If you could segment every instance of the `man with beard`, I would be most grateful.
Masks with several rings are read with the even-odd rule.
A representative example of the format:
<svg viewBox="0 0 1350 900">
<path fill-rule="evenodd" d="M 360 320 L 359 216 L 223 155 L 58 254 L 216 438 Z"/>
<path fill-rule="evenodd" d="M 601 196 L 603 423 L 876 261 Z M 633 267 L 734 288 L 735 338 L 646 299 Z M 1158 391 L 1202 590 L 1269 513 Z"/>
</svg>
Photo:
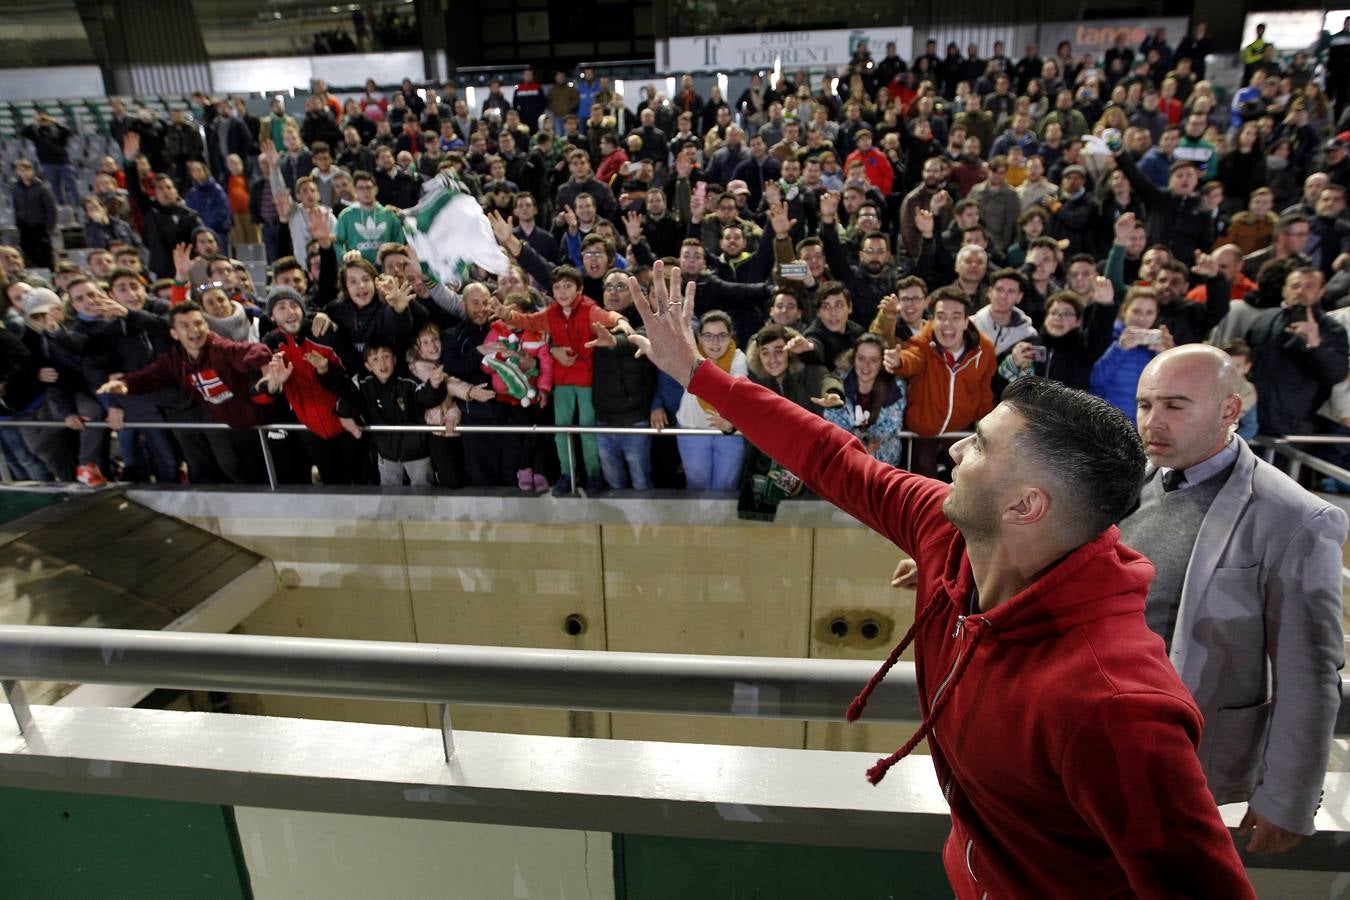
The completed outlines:
<svg viewBox="0 0 1350 900">
<path fill-rule="evenodd" d="M 750 441 L 831 502 L 915 556 L 919 570 L 915 624 L 849 708 L 848 719 L 857 720 L 874 688 L 913 642 L 923 723 L 908 742 L 868 771 L 874 785 L 925 738 L 953 818 L 943 863 L 958 895 L 1074 896 L 1115 894 L 1255 896 L 1195 757 L 1202 725 L 1199 711 L 1143 619 L 1144 599 L 1153 569 L 1142 556 L 1120 545 L 1114 524 L 1135 504 L 1144 472 L 1144 453 L 1127 419 L 1100 401 L 1043 379 L 1023 379 L 953 452 L 957 467 L 950 487 L 876 461 L 854 436 L 768 390 L 708 366 L 692 342 L 693 288 L 680 299 L 678 272 L 667 288 L 659 267 L 650 301 L 630 282 L 648 334 L 636 340 L 656 365 L 737 427 Z M 1027 821 L 1054 822 L 1055 828 L 1027 828 Z"/>
<path fill-rule="evenodd" d="M 935 202 L 936 195 L 945 195 L 946 165 L 940 158 L 932 157 L 923 163 L 921 184 L 914 188 L 902 201 L 900 215 L 900 236 L 903 250 L 912 258 L 919 258 L 922 241 L 915 219 L 916 211 L 922 209 L 932 210 L 937 218 L 936 228 L 940 232 L 949 226 L 953 217 L 950 203 L 945 202 L 948 198 Z"/>
<path fill-rule="evenodd" d="M 909 274 L 908 260 L 902 272 L 892 263 L 888 240 L 883 233 L 875 231 L 866 232 L 859 242 L 858 265 L 851 265 L 840 241 L 836 225 L 839 201 L 837 195 L 828 193 L 820 196 L 821 238 L 826 258 L 832 274 L 847 287 L 852 297 L 852 311 L 850 317 L 859 324 L 870 324 L 875 317 L 882 298 L 893 292 L 897 277 Z"/>
<path fill-rule="evenodd" d="M 1171 333 L 1177 345 L 1204 341 L 1209 332 L 1228 314 L 1231 301 L 1229 283 L 1219 271 L 1217 262 L 1209 254 L 1200 254 L 1188 273 L 1204 279 L 1207 292 L 1206 302 L 1202 304 L 1185 299 L 1190 289 L 1187 267 L 1175 259 L 1164 264 L 1154 280 L 1158 291 L 1158 319 L 1155 327 L 1166 327 Z"/>
</svg>

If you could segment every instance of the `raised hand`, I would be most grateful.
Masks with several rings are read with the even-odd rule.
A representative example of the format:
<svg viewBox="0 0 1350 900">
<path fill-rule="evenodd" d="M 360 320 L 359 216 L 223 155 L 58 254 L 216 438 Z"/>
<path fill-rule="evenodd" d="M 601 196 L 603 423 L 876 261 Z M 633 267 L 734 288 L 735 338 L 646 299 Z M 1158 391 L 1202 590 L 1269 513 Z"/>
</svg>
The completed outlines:
<svg viewBox="0 0 1350 900">
<path fill-rule="evenodd" d="M 1212 278 L 1219 274 L 1219 270 L 1217 261 L 1213 255 L 1197 250 L 1195 252 L 1195 261 L 1191 268 L 1192 273 L 1207 278 Z"/>
<path fill-rule="evenodd" d="M 642 217 L 635 211 L 630 211 L 623 217 L 623 222 L 629 243 L 631 244 L 639 242 L 642 238 Z"/>
<path fill-rule="evenodd" d="M 883 365 L 886 371 L 893 373 L 899 369 L 901 364 L 901 352 L 899 347 L 892 347 L 885 351 L 883 357 Z"/>
<path fill-rule="evenodd" d="M 900 302 L 897 294 L 889 294 L 880 301 L 879 309 L 884 316 L 889 317 L 898 317 L 900 309 Z"/>
<path fill-rule="evenodd" d="M 935 215 L 940 214 L 941 210 L 948 206 L 951 201 L 951 195 L 945 190 L 940 190 L 934 194 L 930 200 L 929 207 L 930 211 Z"/>
<path fill-rule="evenodd" d="M 1310 350 L 1320 346 L 1320 328 L 1316 320 L 1312 315 L 1310 308 L 1304 307 L 1305 320 L 1299 321 L 1294 321 L 1286 328 L 1287 332 L 1295 335 L 1301 339 Z"/>
<path fill-rule="evenodd" d="M 696 222 L 702 217 L 705 211 L 706 202 L 706 198 L 700 194 L 697 190 L 692 193 L 690 204 L 690 214 L 692 219 Z"/>
<path fill-rule="evenodd" d="M 789 218 L 787 205 L 782 203 L 775 203 L 770 207 L 769 221 L 777 238 L 789 237 L 792 228 L 797 224 L 797 219 Z"/>
<path fill-rule="evenodd" d="M 916 227 L 923 239 L 930 239 L 933 237 L 935 228 L 935 217 L 933 212 L 927 209 L 921 208 L 915 209 L 915 221 Z"/>
<path fill-rule="evenodd" d="M 1110 305 L 1114 303 L 1115 297 L 1115 290 L 1111 280 L 1103 276 L 1096 276 L 1093 281 L 1091 293 L 1091 302 L 1102 305 Z"/>
<path fill-rule="evenodd" d="M 321 337 L 331 332 L 336 331 L 338 327 L 336 322 L 326 315 L 326 313 L 320 312 L 315 314 L 311 323 L 311 328 L 312 334 L 316 337 Z"/>
<path fill-rule="evenodd" d="M 563 219 L 569 233 L 573 234 L 577 233 L 579 226 L 579 221 L 571 205 L 564 207 L 563 214 Z"/>
<path fill-rule="evenodd" d="M 412 301 L 413 295 L 407 280 L 403 278 L 396 279 L 388 275 L 381 275 L 377 280 L 377 288 L 381 296 L 390 307 L 397 313 L 401 313 L 405 311 Z"/>
<path fill-rule="evenodd" d="M 799 334 L 792 338 L 785 346 L 787 352 L 798 355 L 804 354 L 812 351 L 815 347 L 810 340 Z"/>
<path fill-rule="evenodd" d="M 499 211 L 493 210 L 488 217 L 493 233 L 500 245 L 506 246 L 511 240 L 513 236 L 513 225 L 509 220 L 503 217 Z"/>
<path fill-rule="evenodd" d="M 175 274 L 178 281 L 186 281 L 190 272 L 192 263 L 191 248 L 187 243 L 177 243 L 172 251 L 172 258 L 175 268 Z"/>
<path fill-rule="evenodd" d="M 840 199 L 838 194 L 828 191 L 819 194 L 819 212 L 821 221 L 825 223 L 832 224 L 836 219 Z"/>
<path fill-rule="evenodd" d="M 686 388 L 697 366 L 703 359 L 696 346 L 692 328 L 695 300 L 696 282 L 692 280 L 685 286 L 682 299 L 680 292 L 681 276 L 679 267 L 673 267 L 667 272 L 663 261 L 657 260 L 653 268 L 653 284 L 650 296 L 643 293 L 640 282 L 634 277 L 628 277 L 630 295 L 644 323 L 646 335 L 636 334 L 630 338 L 638 347 L 638 355 L 646 357 Z"/>
<path fill-rule="evenodd" d="M 1130 235 L 1136 227 L 1137 220 L 1134 213 L 1126 212 L 1117 218 L 1113 226 L 1115 243 L 1119 245 L 1125 245 Z"/>
<path fill-rule="evenodd" d="M 329 220 L 327 210 L 321 206 L 317 206 L 306 213 L 311 237 L 325 248 L 332 245 L 333 238 L 332 229 Z"/>
</svg>

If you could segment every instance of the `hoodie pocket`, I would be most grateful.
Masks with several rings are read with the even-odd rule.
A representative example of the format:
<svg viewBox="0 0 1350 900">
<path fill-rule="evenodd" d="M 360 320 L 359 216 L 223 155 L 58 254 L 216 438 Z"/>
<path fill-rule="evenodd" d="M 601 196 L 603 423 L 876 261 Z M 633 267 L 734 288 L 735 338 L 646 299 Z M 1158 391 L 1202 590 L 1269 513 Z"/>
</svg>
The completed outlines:
<svg viewBox="0 0 1350 900">
<path fill-rule="evenodd" d="M 1235 786 L 1251 786 L 1261 763 L 1261 750 L 1266 742 L 1273 701 L 1267 701 L 1243 708 L 1219 708 L 1208 728 L 1205 740 L 1208 745 L 1208 752 L 1204 754 L 1211 790 L 1218 793 Z"/>
</svg>

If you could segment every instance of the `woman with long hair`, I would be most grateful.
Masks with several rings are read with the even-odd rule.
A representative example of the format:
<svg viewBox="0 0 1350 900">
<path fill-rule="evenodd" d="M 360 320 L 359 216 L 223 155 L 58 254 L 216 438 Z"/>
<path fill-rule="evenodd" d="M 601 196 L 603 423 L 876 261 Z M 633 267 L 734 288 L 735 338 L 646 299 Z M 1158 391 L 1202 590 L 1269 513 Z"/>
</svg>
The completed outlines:
<svg viewBox="0 0 1350 900">
<path fill-rule="evenodd" d="M 885 344 L 878 334 L 864 333 L 857 341 L 852 351 L 852 363 L 843 379 L 844 391 L 844 405 L 823 410 L 826 419 L 858 437 L 873 457 L 890 465 L 899 465 L 901 459 L 903 418 L 907 398 L 904 384 L 883 368 Z"/>
</svg>

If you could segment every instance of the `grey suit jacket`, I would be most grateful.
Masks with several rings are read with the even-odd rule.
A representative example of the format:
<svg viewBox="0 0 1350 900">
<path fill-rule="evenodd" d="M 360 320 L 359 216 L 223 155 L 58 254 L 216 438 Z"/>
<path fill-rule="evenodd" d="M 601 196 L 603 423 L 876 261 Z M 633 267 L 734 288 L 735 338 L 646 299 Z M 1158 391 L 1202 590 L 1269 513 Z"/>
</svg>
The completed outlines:
<svg viewBox="0 0 1350 900">
<path fill-rule="evenodd" d="M 1205 716 L 1200 759 L 1217 803 L 1247 802 L 1259 814 L 1282 829 L 1312 835 L 1340 700 L 1344 644 L 1342 622 L 1342 547 L 1347 535 L 1347 514 L 1307 492 L 1241 442 L 1233 471 L 1204 518 L 1187 568 L 1170 658 Z"/>
</svg>

